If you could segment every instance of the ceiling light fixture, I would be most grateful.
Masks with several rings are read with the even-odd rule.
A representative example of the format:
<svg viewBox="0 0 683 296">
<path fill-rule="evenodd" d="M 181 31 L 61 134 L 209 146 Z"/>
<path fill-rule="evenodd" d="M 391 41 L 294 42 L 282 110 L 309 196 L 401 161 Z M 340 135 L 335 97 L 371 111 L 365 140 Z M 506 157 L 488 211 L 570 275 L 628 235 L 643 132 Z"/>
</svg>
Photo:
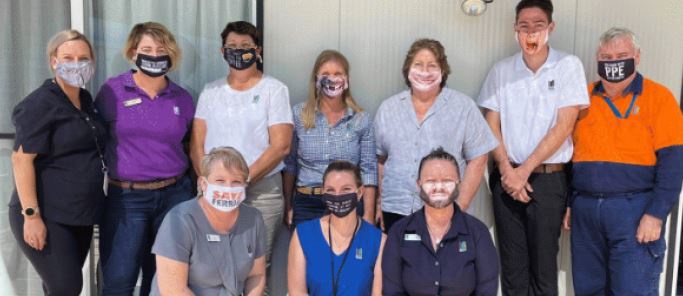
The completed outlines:
<svg viewBox="0 0 683 296">
<path fill-rule="evenodd" d="M 464 0 L 461 5 L 461 8 L 463 12 L 467 15 L 472 16 L 478 16 L 483 14 L 486 10 L 488 4 L 493 2 L 493 0 Z"/>
</svg>

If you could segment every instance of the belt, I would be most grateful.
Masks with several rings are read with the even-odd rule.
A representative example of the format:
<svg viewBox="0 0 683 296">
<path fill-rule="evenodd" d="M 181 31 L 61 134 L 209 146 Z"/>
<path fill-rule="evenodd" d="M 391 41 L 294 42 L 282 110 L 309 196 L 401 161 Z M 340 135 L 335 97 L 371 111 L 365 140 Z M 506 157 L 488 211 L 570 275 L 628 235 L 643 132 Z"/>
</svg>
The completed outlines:
<svg viewBox="0 0 683 296">
<path fill-rule="evenodd" d="M 652 191 L 652 189 L 646 189 L 644 190 L 638 190 L 629 192 L 611 193 L 597 193 L 581 191 L 576 191 L 576 194 L 579 195 L 595 198 L 611 198 L 628 197 L 645 193 Z"/>
<path fill-rule="evenodd" d="M 564 164 L 562 163 L 555 163 L 551 164 L 542 164 L 534 168 L 532 171 L 534 173 L 548 174 L 563 171 L 564 169 Z M 516 168 L 520 166 L 520 164 L 512 163 L 511 162 L 512 167 Z"/>
<path fill-rule="evenodd" d="M 319 187 L 298 187 L 297 186 L 296 191 L 302 194 L 313 195 L 322 195 L 323 193 L 323 188 Z"/>
<path fill-rule="evenodd" d="M 182 176 L 175 176 L 170 178 L 146 182 L 126 181 L 110 179 L 108 183 L 114 185 L 123 189 L 133 189 L 152 190 L 161 189 L 168 186 L 175 184 Z"/>
</svg>

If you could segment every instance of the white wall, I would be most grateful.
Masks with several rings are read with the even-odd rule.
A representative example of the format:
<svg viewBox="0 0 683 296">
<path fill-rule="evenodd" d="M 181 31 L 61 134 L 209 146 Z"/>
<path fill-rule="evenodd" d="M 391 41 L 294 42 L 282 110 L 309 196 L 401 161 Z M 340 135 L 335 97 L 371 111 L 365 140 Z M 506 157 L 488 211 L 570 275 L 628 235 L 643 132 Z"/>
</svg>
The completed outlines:
<svg viewBox="0 0 683 296">
<path fill-rule="evenodd" d="M 411 42 L 422 37 L 436 38 L 445 46 L 452 71 L 447 85 L 473 97 L 477 96 L 485 75 L 496 61 L 513 54 L 518 50 L 513 34 L 514 8 L 518 1 L 496 0 L 481 17 L 468 17 L 460 11 L 460 0 L 265 0 L 264 21 L 265 71 L 289 85 L 292 104 L 306 99 L 308 78 L 316 56 L 322 49 L 338 49 L 349 59 L 351 66 L 350 80 L 354 97 L 364 108 L 373 113 L 384 99 L 405 88 L 401 72 L 403 60 Z M 595 56 L 599 35 L 612 26 L 627 26 L 641 38 L 642 52 L 639 72 L 667 86 L 680 102 L 683 55 L 683 39 L 680 32 L 683 27 L 683 0 L 554 0 L 556 29 L 549 41 L 554 48 L 575 54 L 583 61 L 589 82 L 597 79 Z M 565 233 L 561 239 L 559 282 L 564 295 L 573 295 L 571 284 L 568 237 Z M 472 211 L 488 225 L 492 225 L 489 193 L 483 184 Z"/>
</svg>

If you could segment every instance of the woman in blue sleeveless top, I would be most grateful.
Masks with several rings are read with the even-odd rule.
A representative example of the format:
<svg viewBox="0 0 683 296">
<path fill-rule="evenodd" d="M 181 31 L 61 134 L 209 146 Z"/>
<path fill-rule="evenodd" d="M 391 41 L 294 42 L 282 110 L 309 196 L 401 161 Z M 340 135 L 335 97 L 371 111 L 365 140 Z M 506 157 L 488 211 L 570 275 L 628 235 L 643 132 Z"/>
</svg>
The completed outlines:
<svg viewBox="0 0 683 296">
<path fill-rule="evenodd" d="M 323 176 L 323 199 L 330 213 L 318 219 L 306 221 L 298 225 L 290 243 L 288 267 L 288 285 L 289 295 L 331 295 L 335 296 L 350 295 L 381 295 L 381 256 L 385 238 L 381 231 L 357 216 L 355 209 L 359 200 L 363 193 L 363 189 L 359 168 L 346 161 L 331 162 Z"/>
</svg>

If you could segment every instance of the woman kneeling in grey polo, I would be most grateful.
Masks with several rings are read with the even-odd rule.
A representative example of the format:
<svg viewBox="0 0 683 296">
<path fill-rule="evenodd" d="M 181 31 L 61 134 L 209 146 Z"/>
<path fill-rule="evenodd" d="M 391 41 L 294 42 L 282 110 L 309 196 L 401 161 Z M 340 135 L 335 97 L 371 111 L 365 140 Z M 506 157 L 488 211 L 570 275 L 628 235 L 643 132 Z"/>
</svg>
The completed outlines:
<svg viewBox="0 0 683 296">
<path fill-rule="evenodd" d="M 165 218 L 159 230 L 152 251 L 156 256 L 157 272 L 152 287 L 152 295 L 175 293 L 182 291 L 191 292 L 197 295 L 262 295 L 265 287 L 265 227 L 261 214 L 256 209 L 240 203 L 245 199 L 245 190 L 248 173 L 248 166 L 240 153 L 232 147 L 221 147 L 213 149 L 202 161 L 200 183 L 202 193 L 197 198 L 181 203 L 170 211 Z"/>
</svg>

